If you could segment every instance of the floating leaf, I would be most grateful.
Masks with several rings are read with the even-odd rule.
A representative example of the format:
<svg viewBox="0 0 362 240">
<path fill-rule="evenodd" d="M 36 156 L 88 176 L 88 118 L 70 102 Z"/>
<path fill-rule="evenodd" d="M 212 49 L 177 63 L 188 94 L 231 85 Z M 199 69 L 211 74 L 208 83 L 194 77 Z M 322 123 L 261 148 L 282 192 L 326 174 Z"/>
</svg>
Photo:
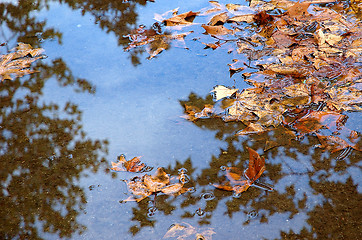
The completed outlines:
<svg viewBox="0 0 362 240">
<path fill-rule="evenodd" d="M 164 236 L 163 239 L 175 238 L 179 239 L 188 240 L 200 239 L 207 240 L 212 240 L 212 235 L 216 234 L 215 233 L 212 228 L 202 228 L 198 229 L 194 227 L 187 223 L 184 223 L 180 224 L 174 224 L 169 228 L 167 232 Z"/>
<path fill-rule="evenodd" d="M 258 153 L 252 149 L 248 147 L 249 155 L 249 164 L 248 168 L 244 171 L 244 176 L 247 180 L 241 180 L 242 176 L 241 170 L 237 168 L 233 167 L 228 167 L 225 169 L 225 173 L 227 180 L 220 184 L 214 184 L 215 187 L 222 190 L 230 191 L 234 191 L 235 194 L 239 194 L 247 190 L 261 175 L 265 170 L 265 161 L 264 157 L 260 157 Z M 271 188 L 266 188 L 266 187 L 262 189 L 269 190 L 274 190 Z"/>
<path fill-rule="evenodd" d="M 158 168 L 154 174 L 150 175 L 146 174 L 141 177 L 136 177 L 129 181 L 125 180 L 130 191 L 135 197 L 129 197 L 128 199 L 124 200 L 125 202 L 130 201 L 136 201 L 138 202 L 149 196 L 154 193 L 158 193 L 161 192 L 165 194 L 172 195 L 178 195 L 188 191 L 191 191 L 192 189 L 184 187 L 184 182 L 180 181 L 179 183 L 170 183 L 170 179 L 169 175 L 165 172 L 163 168 Z M 179 179 L 181 179 L 181 175 L 184 173 L 180 173 Z"/>
<path fill-rule="evenodd" d="M 226 97 L 228 97 L 232 95 L 236 92 L 238 91 L 238 89 L 234 89 L 226 87 L 222 85 L 218 85 L 214 87 L 214 88 L 211 92 L 215 93 L 214 94 L 214 99 L 217 101 Z"/>
<path fill-rule="evenodd" d="M 147 166 L 143 163 L 140 162 L 140 158 L 142 157 L 135 157 L 128 161 L 126 159 L 125 155 L 121 154 L 123 155 L 119 156 L 119 161 L 116 163 L 112 162 L 112 168 L 110 169 L 117 171 L 139 172 L 140 172 L 153 170 L 152 169 L 152 168 Z"/>
<path fill-rule="evenodd" d="M 30 69 L 30 65 L 34 62 L 39 59 L 44 58 L 42 54 L 44 50 L 40 48 L 33 49 L 31 45 L 22 43 L 18 43 L 18 46 L 11 53 L 4 55 L 0 55 L 0 81 L 7 80 L 11 80 L 15 77 L 21 77 L 28 74 L 34 73 L 36 71 Z"/>
<path fill-rule="evenodd" d="M 176 15 L 177 13 L 177 11 L 173 13 L 175 14 L 173 17 L 166 19 L 162 21 L 167 26 L 185 25 L 191 25 L 194 19 L 196 15 L 197 16 L 199 12 L 193 12 L 191 11 L 184 13 Z"/>
<path fill-rule="evenodd" d="M 254 150 L 250 148 L 248 148 L 249 154 L 249 166 L 247 170 L 245 171 L 245 175 L 249 181 L 253 182 L 261 176 L 261 175 L 265 170 L 265 161 L 264 157 L 260 157 L 258 153 Z"/>
<path fill-rule="evenodd" d="M 203 24 L 202 26 L 205 30 L 207 34 L 214 35 L 223 35 L 232 34 L 235 32 L 232 30 L 228 29 L 222 25 L 214 26 L 205 25 Z"/>
</svg>

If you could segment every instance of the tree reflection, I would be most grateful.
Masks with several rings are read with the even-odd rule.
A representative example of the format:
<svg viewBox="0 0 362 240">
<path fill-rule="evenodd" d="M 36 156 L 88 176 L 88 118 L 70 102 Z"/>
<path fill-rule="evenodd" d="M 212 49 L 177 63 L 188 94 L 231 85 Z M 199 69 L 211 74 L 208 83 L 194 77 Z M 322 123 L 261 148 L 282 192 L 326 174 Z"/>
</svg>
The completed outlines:
<svg viewBox="0 0 362 240">
<path fill-rule="evenodd" d="M 56 234 L 60 237 L 69 237 L 84 230 L 85 226 L 78 223 L 77 217 L 81 214 L 86 202 L 84 190 L 76 183 L 80 178 L 85 170 L 97 171 L 104 161 L 102 155 L 106 153 L 106 141 L 88 139 L 80 124 L 81 112 L 76 105 L 69 102 L 63 105 L 43 103 L 39 101 L 45 82 L 49 79 L 55 79 L 63 86 L 71 85 L 77 92 L 94 92 L 94 88 L 87 80 L 75 77 L 63 59 L 59 58 L 38 63 L 35 68 L 39 71 L 25 78 L 2 82 L 0 90 L 0 126 L 1 189 L 1 214 L 2 218 L 0 235 L 0 239 L 39 239 L 45 233 Z M 35 47 L 39 47 L 42 41 L 48 39 L 56 39 L 61 43 L 62 33 L 50 27 L 46 27 L 46 21 L 40 21 L 32 13 L 45 7 L 51 1 L 20 1 L 16 3 L 8 2 L 0 4 L 0 14 L 2 33 L 2 42 L 10 43 L 7 48 L 11 48 L 14 42 L 24 42 L 29 43 Z"/>
<path fill-rule="evenodd" d="M 41 72 L 33 75 L 28 79 L 16 79 L 12 81 L 5 81 L 1 83 L 0 96 L 0 113 L 1 124 L 0 133 L 1 183 L 1 214 L 2 218 L 1 239 L 40 239 L 41 232 L 54 233 L 62 237 L 69 237 L 76 232 L 81 232 L 85 228 L 77 222 L 77 217 L 81 212 L 86 202 L 84 190 L 75 183 L 80 179 L 84 170 L 97 171 L 101 163 L 101 155 L 106 152 L 106 141 L 92 140 L 87 137 L 79 122 L 81 113 L 77 106 L 69 102 L 62 106 L 55 104 L 46 104 L 39 101 L 45 79 L 58 74 L 60 80 L 75 79 L 67 69 L 52 68 L 46 65 L 40 64 Z M 83 86 L 91 86 L 85 81 L 79 83 Z"/>
<path fill-rule="evenodd" d="M 153 0 L 134 0 L 130 1 L 110 0 L 98 1 L 100 0 L 89 0 L 85 1 L 75 0 L 21 0 L 19 1 L 0 3 L 0 11 L 1 31 L 0 35 L 3 42 L 9 42 L 16 39 L 18 42 L 22 42 L 30 44 L 34 47 L 38 47 L 44 40 L 56 40 L 62 44 L 62 33 L 58 30 L 52 27 L 47 27 L 47 20 L 39 20 L 33 13 L 44 9 L 49 8 L 49 4 L 57 2 L 66 4 L 70 7 L 75 10 L 81 9 L 83 15 L 87 14 L 91 14 L 94 18 L 95 23 L 108 33 L 114 33 L 118 40 L 118 44 L 126 48 L 130 41 L 126 35 L 130 33 L 135 27 L 138 15 L 136 11 L 137 6 L 144 6 L 149 2 L 153 2 Z M 130 58 L 132 62 L 135 66 L 141 63 L 139 57 L 145 50 L 138 50 L 132 51 Z"/>
<path fill-rule="evenodd" d="M 253 221 L 259 221 L 260 225 L 267 224 L 282 216 L 288 221 L 297 221 L 302 228 L 298 230 L 290 226 L 290 231 L 285 234 L 285 224 L 280 223 L 279 233 L 285 239 L 359 239 L 360 233 L 351 229 L 358 229 L 359 221 L 357 214 L 361 195 L 357 190 L 356 180 L 359 178 L 352 174 L 359 169 L 360 152 L 354 151 L 343 160 L 336 160 L 339 153 L 331 154 L 316 147 L 318 140 L 314 135 L 305 136 L 304 139 L 287 141 L 277 128 L 273 133 L 238 137 L 234 134 L 246 126 L 232 122 L 225 123 L 217 119 L 199 119 L 193 123 L 202 129 L 207 129 L 215 131 L 215 137 L 228 143 L 226 148 L 220 149 L 220 153 L 209 160 L 209 167 L 202 169 L 200 173 L 196 173 L 196 167 L 192 165 L 191 159 L 187 159 L 184 164 L 178 162 L 175 167 L 168 167 L 165 171 L 171 175 L 177 174 L 177 170 L 182 167 L 189 169 L 190 186 L 195 187 L 196 191 L 183 196 L 173 197 L 163 195 L 156 200 L 157 214 L 180 214 L 180 218 L 193 221 L 197 219 L 199 225 L 209 225 L 214 226 L 218 224 L 213 217 L 217 211 L 226 211 L 222 213 L 225 217 L 231 218 L 236 214 L 244 216 L 243 226 L 247 226 Z M 274 185 L 276 191 L 268 192 L 257 188 L 251 187 L 238 198 L 234 197 L 233 193 L 216 189 L 211 185 L 220 181 L 220 168 L 224 166 L 233 166 L 245 169 L 248 163 L 248 155 L 247 146 L 257 150 L 266 158 L 266 170 L 260 178 L 260 182 Z M 146 222 L 154 226 L 156 219 L 145 217 L 147 210 L 152 204 L 145 199 L 134 208 L 134 212 L 141 213 L 144 218 L 137 227 L 137 231 L 131 231 L 135 235 Z M 194 106 L 210 103 L 209 97 L 203 98 L 191 93 L 187 101 L 180 101 L 183 106 L 190 103 Z M 266 140 L 275 141 L 280 144 L 264 151 Z M 203 193 L 213 196 L 205 200 Z M 301 215 L 306 216 L 304 221 L 299 219 Z M 134 216 L 133 221 L 142 219 Z M 268 238 L 269 234 L 262 237 Z"/>
</svg>

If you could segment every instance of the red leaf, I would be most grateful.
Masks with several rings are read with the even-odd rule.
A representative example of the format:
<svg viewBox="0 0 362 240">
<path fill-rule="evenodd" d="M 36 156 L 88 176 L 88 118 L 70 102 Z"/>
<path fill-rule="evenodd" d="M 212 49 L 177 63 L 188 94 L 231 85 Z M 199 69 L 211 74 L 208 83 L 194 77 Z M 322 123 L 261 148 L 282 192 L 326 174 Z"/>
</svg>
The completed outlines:
<svg viewBox="0 0 362 240">
<path fill-rule="evenodd" d="M 249 166 L 245 173 L 246 178 L 250 180 L 251 184 L 252 183 L 259 178 L 264 171 L 265 169 L 265 161 L 264 157 L 260 157 L 258 153 L 252 149 L 250 148 L 248 148 L 249 154 Z"/>
</svg>

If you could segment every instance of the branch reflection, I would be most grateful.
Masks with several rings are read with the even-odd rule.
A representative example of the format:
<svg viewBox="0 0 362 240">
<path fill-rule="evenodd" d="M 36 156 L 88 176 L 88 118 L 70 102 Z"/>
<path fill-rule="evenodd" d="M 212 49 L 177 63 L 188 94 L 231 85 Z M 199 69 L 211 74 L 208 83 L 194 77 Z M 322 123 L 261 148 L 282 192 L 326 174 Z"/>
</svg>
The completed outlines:
<svg viewBox="0 0 362 240">
<path fill-rule="evenodd" d="M 197 191 L 186 193 L 176 197 L 172 197 L 165 195 L 157 196 L 155 202 L 149 198 L 142 201 L 133 208 L 133 221 L 139 221 L 130 230 L 134 235 L 144 226 L 155 225 L 157 218 L 149 217 L 147 210 L 156 206 L 156 214 L 179 214 L 181 219 L 188 221 L 197 221 L 199 226 L 206 225 L 217 226 L 220 219 L 215 220 L 214 216 L 221 214 L 230 219 L 235 215 L 243 216 L 242 226 L 246 227 L 253 222 L 258 221 L 261 226 L 277 222 L 279 226 L 275 230 L 285 239 L 315 239 L 326 238 L 331 239 L 340 238 L 357 239 L 359 233 L 350 230 L 358 227 L 359 221 L 355 214 L 358 210 L 361 195 L 357 190 L 359 182 L 353 171 L 358 171 L 361 152 L 353 151 L 349 156 L 342 160 L 337 160 L 338 153 L 330 154 L 317 147 L 318 141 L 317 136 L 309 135 L 297 141 L 293 139 L 289 140 L 277 129 L 267 134 L 244 136 L 234 136 L 237 131 L 246 127 L 241 124 L 230 122 L 225 123 L 217 119 L 198 119 L 193 123 L 200 128 L 213 130 L 216 138 L 226 142 L 227 146 L 209 160 L 209 167 L 202 169 L 198 172 L 194 160 L 188 159 L 183 163 L 177 162 L 176 166 L 165 169 L 171 176 L 177 174 L 178 169 L 183 168 L 187 169 L 190 178 L 189 187 L 194 187 Z M 220 169 L 224 166 L 246 169 L 248 162 L 248 154 L 247 147 L 257 150 L 266 158 L 266 171 L 260 176 L 260 181 L 274 186 L 275 191 L 269 192 L 253 187 L 244 192 L 237 198 L 230 192 L 216 189 L 212 185 L 220 180 Z M 191 93 L 188 100 L 180 102 L 182 106 L 189 104 L 196 106 L 210 103 L 209 97 L 203 98 Z M 272 140 L 278 143 L 275 147 L 264 150 L 268 140 Z M 268 233 L 260 231 L 260 236 L 268 238 Z M 286 221 L 292 223 L 287 226 L 280 221 Z M 293 222 L 298 224 L 299 228 L 293 227 Z M 219 231 L 215 230 L 216 239 Z"/>
</svg>

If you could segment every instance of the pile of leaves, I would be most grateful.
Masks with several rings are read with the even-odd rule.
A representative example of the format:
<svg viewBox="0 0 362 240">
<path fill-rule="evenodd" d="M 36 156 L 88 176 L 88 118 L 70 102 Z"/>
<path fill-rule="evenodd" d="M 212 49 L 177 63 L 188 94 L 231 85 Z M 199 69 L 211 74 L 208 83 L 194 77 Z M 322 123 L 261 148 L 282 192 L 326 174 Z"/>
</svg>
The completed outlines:
<svg viewBox="0 0 362 240">
<path fill-rule="evenodd" d="M 33 49 L 31 45 L 22 43 L 18 43 L 18 46 L 9 53 L 4 55 L 0 55 L 0 81 L 11 80 L 16 77 L 21 77 L 25 75 L 30 74 L 36 71 L 30 68 L 32 63 L 39 59 L 44 58 L 43 52 L 44 50 L 40 48 Z"/>
<path fill-rule="evenodd" d="M 326 0 L 315 0 L 300 2 L 251 0 L 249 7 L 237 4 L 221 4 L 216 1 L 210 1 L 212 7 L 195 12 L 191 11 L 179 14 L 176 9 L 154 17 L 159 21 L 152 26 L 158 30 L 137 30 L 129 35 L 131 42 L 127 50 L 142 45 L 151 46 L 151 58 L 166 48 L 157 44 L 160 38 L 183 40 L 191 31 L 180 33 L 179 30 L 190 26 L 195 27 L 195 19 L 208 17 L 208 22 L 200 24 L 205 31 L 203 36 L 194 37 L 209 49 L 222 49 L 242 55 L 240 59 L 235 59 L 229 65 L 230 75 L 240 74 L 251 87 L 241 90 L 220 86 L 214 87 L 215 105 L 205 105 L 203 109 L 188 105 L 185 106 L 186 118 L 192 121 L 196 121 L 201 118 L 220 118 L 226 121 L 240 121 L 246 125 L 237 135 L 257 134 L 281 127 L 289 137 L 297 139 L 306 134 L 315 134 L 321 142 L 321 147 L 333 151 L 354 149 L 362 152 L 361 133 L 344 127 L 347 117 L 346 112 L 362 110 L 362 76 L 361 72 L 362 34 L 360 20 L 352 17 L 343 15 L 334 10 L 322 6 L 321 3 L 335 2 Z M 334 7 L 343 9 L 339 4 Z"/>
</svg>

